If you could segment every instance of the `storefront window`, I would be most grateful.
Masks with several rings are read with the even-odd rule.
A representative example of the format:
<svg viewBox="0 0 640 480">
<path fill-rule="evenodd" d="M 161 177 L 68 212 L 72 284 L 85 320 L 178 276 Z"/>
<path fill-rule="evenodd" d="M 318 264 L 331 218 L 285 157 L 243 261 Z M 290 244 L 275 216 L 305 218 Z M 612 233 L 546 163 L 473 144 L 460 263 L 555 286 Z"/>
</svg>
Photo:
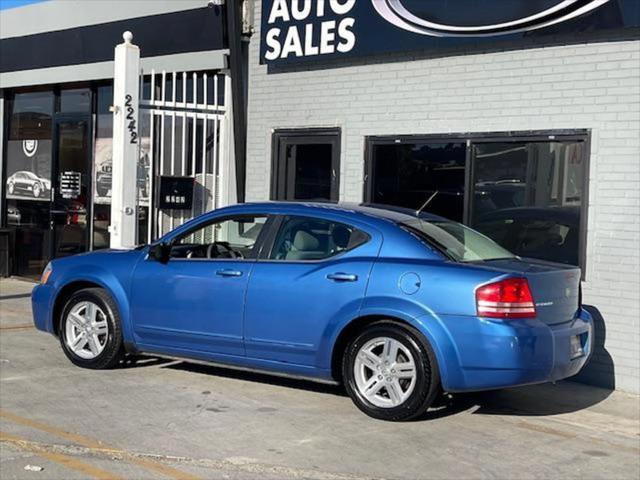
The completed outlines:
<svg viewBox="0 0 640 480">
<path fill-rule="evenodd" d="M 473 150 L 474 192 L 471 222 L 474 227 L 517 255 L 576 265 L 579 264 L 582 193 L 584 180 L 583 144 L 579 142 L 516 142 L 512 143 L 489 143 L 476 145 Z"/>
<path fill-rule="evenodd" d="M 35 276 L 41 272 L 49 259 L 49 243 L 50 239 L 49 214 L 51 196 L 52 148 L 52 121 L 54 96 L 52 91 L 42 91 L 16 94 L 10 103 L 9 136 L 6 147 L 6 176 L 7 226 L 16 228 L 16 266 L 18 274 Z"/>
<path fill-rule="evenodd" d="M 366 201 L 427 211 L 459 222 L 465 222 L 491 238 L 516 255 L 575 265 L 583 266 L 584 233 L 582 223 L 586 167 L 585 136 L 572 138 L 557 134 L 552 142 L 547 136 L 519 141 L 510 136 L 501 141 L 462 137 L 457 141 L 426 137 L 386 138 L 375 137 L 369 140 L 369 151 Z"/>
<path fill-rule="evenodd" d="M 60 112 L 65 113 L 91 113 L 91 90 L 88 88 L 83 88 L 81 89 L 76 89 L 62 90 L 60 93 Z"/>
<path fill-rule="evenodd" d="M 96 88 L 97 102 L 95 143 L 94 150 L 94 178 L 93 249 L 108 248 L 110 240 L 108 229 L 110 222 L 112 152 L 113 114 L 108 110 L 113 101 L 113 88 L 110 84 Z"/>
<path fill-rule="evenodd" d="M 108 230 L 111 217 L 112 173 L 112 161 L 113 147 L 112 143 L 113 129 L 113 114 L 109 111 L 113 101 L 113 88 L 110 84 L 96 88 L 97 100 L 97 107 L 96 134 L 94 152 L 94 206 L 93 249 L 109 248 L 110 238 Z M 150 117 L 148 109 L 139 111 L 140 155 L 137 172 L 138 190 L 138 242 L 146 244 L 148 237 L 148 215 L 150 192 L 150 160 L 149 156 L 150 146 L 149 136 L 150 132 Z"/>
<path fill-rule="evenodd" d="M 414 142 L 390 143 L 386 142 L 372 145 L 372 162 L 373 172 L 371 202 L 399 206 L 416 210 L 426 205 L 425 210 L 460 222 L 463 218 L 464 204 L 465 170 L 466 147 L 465 143 L 436 143 Z"/>
</svg>

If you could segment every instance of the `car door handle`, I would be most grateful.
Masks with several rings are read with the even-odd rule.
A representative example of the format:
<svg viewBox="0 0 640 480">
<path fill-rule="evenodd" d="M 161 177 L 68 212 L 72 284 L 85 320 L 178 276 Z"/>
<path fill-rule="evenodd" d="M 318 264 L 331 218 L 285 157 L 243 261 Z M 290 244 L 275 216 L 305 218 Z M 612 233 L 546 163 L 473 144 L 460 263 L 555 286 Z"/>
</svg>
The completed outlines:
<svg viewBox="0 0 640 480">
<path fill-rule="evenodd" d="M 243 275 L 243 272 L 237 270 L 233 270 L 226 269 L 222 270 L 217 270 L 216 275 L 224 277 L 239 277 Z"/>
<path fill-rule="evenodd" d="M 354 282 L 358 280 L 358 276 L 354 274 L 340 273 L 335 273 L 333 274 L 328 274 L 326 278 L 337 282 Z"/>
</svg>

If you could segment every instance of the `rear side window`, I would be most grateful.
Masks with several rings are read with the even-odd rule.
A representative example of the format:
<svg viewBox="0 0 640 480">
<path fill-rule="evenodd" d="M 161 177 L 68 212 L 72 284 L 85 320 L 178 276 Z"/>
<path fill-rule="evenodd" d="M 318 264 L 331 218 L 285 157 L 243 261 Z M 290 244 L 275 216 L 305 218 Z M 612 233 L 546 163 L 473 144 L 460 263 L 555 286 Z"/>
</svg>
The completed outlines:
<svg viewBox="0 0 640 480">
<path fill-rule="evenodd" d="M 461 262 L 487 261 L 492 260 L 514 258 L 514 254 L 505 249 L 489 238 L 459 223 L 444 220 L 430 221 L 417 218 L 410 221 L 402 222 L 400 226 L 443 254 L 455 261 Z"/>
<path fill-rule="evenodd" d="M 366 233 L 348 225 L 328 220 L 306 217 L 287 217 L 284 222 L 277 236 L 270 256 L 272 260 L 297 261 L 316 261 L 330 258 L 355 248 L 367 242 L 370 238 Z"/>
</svg>

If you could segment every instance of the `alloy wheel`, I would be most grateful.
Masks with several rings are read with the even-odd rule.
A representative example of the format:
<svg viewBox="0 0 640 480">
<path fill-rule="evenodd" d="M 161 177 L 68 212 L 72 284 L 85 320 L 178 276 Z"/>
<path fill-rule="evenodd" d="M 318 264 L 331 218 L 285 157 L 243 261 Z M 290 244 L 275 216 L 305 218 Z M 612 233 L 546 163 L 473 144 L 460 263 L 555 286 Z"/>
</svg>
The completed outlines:
<svg viewBox="0 0 640 480">
<path fill-rule="evenodd" d="M 73 306 L 66 317 L 65 328 L 66 335 L 65 340 L 69 349 L 79 357 L 83 359 L 90 360 L 94 359 L 100 355 L 104 349 L 108 340 L 109 326 L 106 315 L 102 309 L 94 303 L 89 301 L 83 301 Z"/>
<path fill-rule="evenodd" d="M 396 339 L 388 337 L 378 337 L 369 341 L 360 348 L 355 359 L 353 369 L 356 385 L 361 395 L 374 406 L 381 408 L 394 408 L 403 404 L 411 395 L 416 385 L 417 373 L 415 361 L 408 348 Z"/>
</svg>

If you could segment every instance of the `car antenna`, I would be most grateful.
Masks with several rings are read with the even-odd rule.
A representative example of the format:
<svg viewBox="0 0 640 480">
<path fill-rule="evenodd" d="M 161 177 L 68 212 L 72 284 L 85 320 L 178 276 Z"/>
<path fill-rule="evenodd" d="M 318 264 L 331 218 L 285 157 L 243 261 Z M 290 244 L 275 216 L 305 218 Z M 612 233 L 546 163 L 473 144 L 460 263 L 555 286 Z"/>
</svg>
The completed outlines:
<svg viewBox="0 0 640 480">
<path fill-rule="evenodd" d="M 422 212 L 438 194 L 439 192 L 437 189 L 426 201 L 415 213 L 416 216 L 419 216 Z"/>
</svg>

